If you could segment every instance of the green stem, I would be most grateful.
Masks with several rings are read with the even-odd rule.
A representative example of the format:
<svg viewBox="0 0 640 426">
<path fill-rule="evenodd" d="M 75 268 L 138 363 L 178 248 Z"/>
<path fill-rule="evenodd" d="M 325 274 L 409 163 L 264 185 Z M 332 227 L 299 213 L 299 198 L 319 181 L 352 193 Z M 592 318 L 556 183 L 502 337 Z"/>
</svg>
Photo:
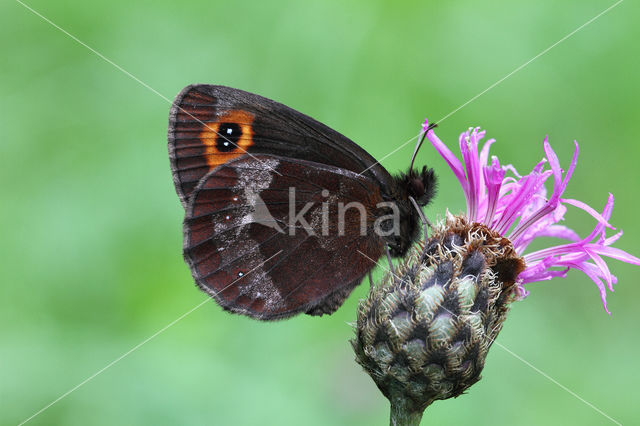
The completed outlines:
<svg viewBox="0 0 640 426">
<path fill-rule="evenodd" d="M 412 403 L 401 397 L 391 399 L 390 426 L 419 426 L 423 414 L 423 410 L 416 411 Z"/>
</svg>

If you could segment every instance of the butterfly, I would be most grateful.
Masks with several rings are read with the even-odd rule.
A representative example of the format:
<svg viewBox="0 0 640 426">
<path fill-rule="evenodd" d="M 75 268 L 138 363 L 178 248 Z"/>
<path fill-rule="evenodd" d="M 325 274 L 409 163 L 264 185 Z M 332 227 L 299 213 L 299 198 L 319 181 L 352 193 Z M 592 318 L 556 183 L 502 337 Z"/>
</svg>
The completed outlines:
<svg viewBox="0 0 640 426">
<path fill-rule="evenodd" d="M 436 176 L 431 168 L 413 169 L 417 145 L 408 172 L 393 176 L 362 148 L 341 134 L 304 114 L 265 97 L 229 87 L 202 84 L 187 86 L 177 95 L 170 110 L 168 136 L 169 155 L 175 188 L 185 210 L 183 254 L 198 287 L 210 295 L 226 310 L 263 320 L 281 319 L 301 313 L 313 315 L 331 314 L 340 307 L 351 292 L 376 265 L 379 258 L 385 254 L 398 257 L 405 255 L 419 234 L 421 209 L 435 196 Z"/>
</svg>

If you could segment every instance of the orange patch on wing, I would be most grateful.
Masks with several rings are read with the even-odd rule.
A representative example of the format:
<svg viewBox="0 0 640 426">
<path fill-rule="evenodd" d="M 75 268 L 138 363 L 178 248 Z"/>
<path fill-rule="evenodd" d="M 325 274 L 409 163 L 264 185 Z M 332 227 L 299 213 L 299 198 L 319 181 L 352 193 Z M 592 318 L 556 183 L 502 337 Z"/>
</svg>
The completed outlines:
<svg viewBox="0 0 640 426">
<path fill-rule="evenodd" d="M 200 134 L 199 137 L 205 147 L 204 157 L 210 169 L 211 170 L 234 159 L 247 154 L 248 149 L 253 145 L 253 133 L 252 124 L 254 119 L 254 115 L 246 111 L 240 110 L 231 110 L 217 117 L 216 122 L 207 122 Z M 221 152 L 217 147 L 218 138 L 224 138 L 224 135 L 220 135 L 219 128 L 222 123 L 235 123 L 241 128 L 241 136 L 236 142 L 233 150 L 226 152 Z"/>
</svg>

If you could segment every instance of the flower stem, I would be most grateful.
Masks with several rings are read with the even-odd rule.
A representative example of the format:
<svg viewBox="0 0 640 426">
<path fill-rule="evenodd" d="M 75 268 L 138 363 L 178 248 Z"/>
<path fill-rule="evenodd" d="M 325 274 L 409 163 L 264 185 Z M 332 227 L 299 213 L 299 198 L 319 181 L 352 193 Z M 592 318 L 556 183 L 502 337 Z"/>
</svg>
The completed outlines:
<svg viewBox="0 0 640 426">
<path fill-rule="evenodd" d="M 416 410 L 414 404 L 402 397 L 391 398 L 390 426 L 419 426 L 423 414 L 423 410 Z"/>
</svg>

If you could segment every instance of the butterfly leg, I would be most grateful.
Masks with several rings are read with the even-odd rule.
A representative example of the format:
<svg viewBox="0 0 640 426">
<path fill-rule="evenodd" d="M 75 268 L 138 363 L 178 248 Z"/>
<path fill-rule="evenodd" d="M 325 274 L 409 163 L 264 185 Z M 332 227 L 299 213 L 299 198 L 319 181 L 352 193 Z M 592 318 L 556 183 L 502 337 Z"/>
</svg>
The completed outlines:
<svg viewBox="0 0 640 426">
<path fill-rule="evenodd" d="M 422 222 L 424 233 L 424 240 L 426 244 L 426 242 L 428 238 L 428 228 L 432 227 L 432 226 L 431 222 L 427 219 L 422 210 L 413 197 L 409 196 L 408 198 L 416 209 L 419 215 Z"/>
<path fill-rule="evenodd" d="M 371 269 L 368 273 L 368 275 L 370 283 L 370 288 L 372 289 L 374 286 L 373 277 L 372 279 L 372 274 Z"/>
<path fill-rule="evenodd" d="M 392 259 L 389 247 L 387 245 L 386 248 L 386 255 L 388 260 L 389 266 L 389 270 L 391 273 L 391 274 L 395 275 L 394 266 L 392 262 Z"/>
</svg>

